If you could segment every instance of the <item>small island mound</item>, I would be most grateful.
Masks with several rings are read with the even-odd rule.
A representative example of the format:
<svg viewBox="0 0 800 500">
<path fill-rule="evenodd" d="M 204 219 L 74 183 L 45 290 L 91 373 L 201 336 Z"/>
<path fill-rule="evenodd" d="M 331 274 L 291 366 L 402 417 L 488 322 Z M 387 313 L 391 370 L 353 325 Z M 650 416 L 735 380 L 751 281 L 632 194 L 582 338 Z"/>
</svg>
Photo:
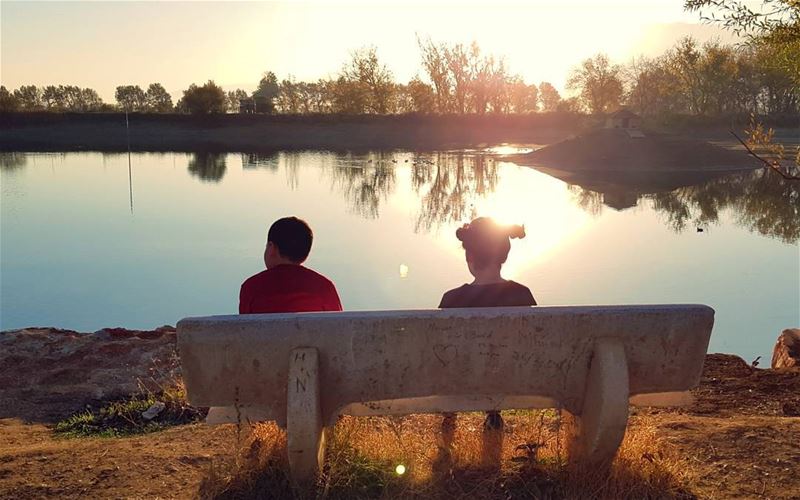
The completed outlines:
<svg viewBox="0 0 800 500">
<path fill-rule="evenodd" d="M 517 155 L 509 160 L 521 165 L 577 172 L 677 172 L 700 171 L 734 171 L 758 168 L 758 163 L 744 152 L 735 151 L 700 140 L 678 135 L 653 132 L 633 127 L 615 127 L 607 124 L 605 128 L 594 129 L 583 134 L 575 136 L 524 155 Z"/>
</svg>

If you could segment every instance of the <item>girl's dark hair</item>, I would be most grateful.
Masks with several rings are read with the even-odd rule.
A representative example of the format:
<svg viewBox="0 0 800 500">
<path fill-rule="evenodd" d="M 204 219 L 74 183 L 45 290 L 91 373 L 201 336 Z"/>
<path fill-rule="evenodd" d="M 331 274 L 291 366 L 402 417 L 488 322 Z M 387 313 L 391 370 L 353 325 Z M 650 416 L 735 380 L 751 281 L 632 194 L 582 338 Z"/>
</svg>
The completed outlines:
<svg viewBox="0 0 800 500">
<path fill-rule="evenodd" d="M 273 243 L 277 248 L 281 256 L 287 258 L 296 263 L 301 263 L 306 260 L 310 252 L 313 240 L 313 233 L 309 225 L 303 220 L 296 217 L 287 217 L 275 221 L 270 228 L 268 234 L 267 241 Z"/>
<path fill-rule="evenodd" d="M 461 241 L 469 259 L 480 267 L 485 267 L 490 264 L 502 264 L 506 262 L 510 248 L 510 238 L 525 238 L 525 226 L 517 225 L 504 226 L 499 224 L 489 217 L 480 217 L 456 230 L 456 237 Z"/>
</svg>

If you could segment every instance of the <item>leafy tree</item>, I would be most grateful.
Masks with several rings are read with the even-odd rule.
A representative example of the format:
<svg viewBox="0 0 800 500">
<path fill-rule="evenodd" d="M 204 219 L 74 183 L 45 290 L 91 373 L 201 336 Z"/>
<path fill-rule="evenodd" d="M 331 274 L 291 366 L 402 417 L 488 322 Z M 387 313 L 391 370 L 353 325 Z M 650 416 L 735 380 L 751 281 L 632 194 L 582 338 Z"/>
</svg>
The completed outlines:
<svg viewBox="0 0 800 500">
<path fill-rule="evenodd" d="M 41 96 L 41 100 L 47 110 L 54 111 L 84 112 L 97 111 L 103 108 L 104 104 L 96 91 L 89 88 L 82 88 L 72 85 L 61 85 L 57 86 L 49 85 L 42 90 Z"/>
<path fill-rule="evenodd" d="M 369 98 L 366 87 L 359 82 L 346 79 L 343 75 L 336 80 L 331 82 L 329 89 L 331 94 L 332 110 L 335 113 L 352 114 L 362 114 L 367 112 L 368 102 Z"/>
<path fill-rule="evenodd" d="M 237 89 L 233 91 L 228 91 L 226 94 L 226 106 L 227 110 L 234 113 L 238 113 L 240 110 L 240 101 L 248 99 L 249 97 L 248 93 L 242 89 Z"/>
<path fill-rule="evenodd" d="M 354 97 L 359 100 L 363 99 L 363 111 L 370 113 L 385 114 L 389 111 L 389 107 L 395 87 L 392 74 L 387 67 L 379 62 L 375 47 L 365 47 L 351 53 L 351 59 L 342 69 L 340 79 L 347 91 L 339 97 L 346 95 Z M 359 106 L 354 103 L 349 107 L 358 108 Z"/>
<path fill-rule="evenodd" d="M 14 96 L 17 100 L 21 108 L 28 111 L 40 110 L 43 106 L 41 90 L 34 85 L 24 85 L 14 91 Z"/>
<path fill-rule="evenodd" d="M 120 107 L 127 112 L 138 112 L 145 111 L 147 107 L 146 93 L 137 85 L 124 85 L 116 87 L 115 98 Z"/>
<path fill-rule="evenodd" d="M 800 41 L 800 3 L 796 0 L 761 0 L 761 10 L 756 9 L 740 0 L 685 0 L 684 5 L 687 10 L 700 12 L 701 18 L 707 21 L 720 24 L 738 34 L 750 37 L 752 41 L 766 36 L 776 43 Z M 710 15 L 703 13 L 710 11 Z"/>
<path fill-rule="evenodd" d="M 303 82 L 297 83 L 291 75 L 288 79 L 284 79 L 279 85 L 279 92 L 276 103 L 276 109 L 282 113 L 286 113 L 293 114 L 300 113 L 303 102 Z"/>
<path fill-rule="evenodd" d="M 683 91 L 678 77 L 671 69 L 666 57 L 651 59 L 642 57 L 633 60 L 624 70 L 625 78 L 629 90 L 626 99 L 629 106 L 642 115 L 648 116 L 669 114 L 682 111 L 683 97 Z"/>
<path fill-rule="evenodd" d="M 610 111 L 619 106 L 623 93 L 623 89 L 620 66 L 610 64 L 607 56 L 602 53 L 583 61 L 580 66 L 572 70 L 567 83 L 567 89 L 579 91 L 580 101 L 591 113 L 604 113 Z"/>
<path fill-rule="evenodd" d="M 0 86 L 0 112 L 5 112 L 16 111 L 18 107 L 19 103 L 16 97 L 12 93 L 7 90 L 5 86 Z"/>
<path fill-rule="evenodd" d="M 739 0 L 685 0 L 685 8 L 689 10 L 701 11 L 701 16 L 709 22 L 718 23 L 735 32 L 746 36 L 751 46 L 768 48 L 769 62 L 774 66 L 784 70 L 796 88 L 800 88 L 800 0 L 762 0 L 759 11 Z M 783 158 L 784 145 L 775 145 L 781 152 L 777 161 L 767 163 L 783 176 L 795 180 L 799 178 L 796 174 L 787 174 L 781 169 L 780 162 Z M 757 134 L 751 133 L 750 142 L 755 145 L 764 139 Z M 795 170 L 800 169 L 800 146 L 794 158 Z M 711 16 L 704 15 L 701 9 L 711 9 Z M 766 146 L 773 146 L 770 133 Z M 794 90 L 795 97 L 800 97 L 800 92 Z M 751 127 L 751 132 L 761 127 Z"/>
<path fill-rule="evenodd" d="M 280 92 L 280 87 L 276 75 L 272 72 L 265 72 L 260 81 L 257 88 L 253 93 L 253 97 L 256 101 L 256 112 L 263 113 L 274 113 L 275 109 L 275 100 L 278 96 Z"/>
<path fill-rule="evenodd" d="M 226 100 L 226 95 L 222 88 L 215 84 L 212 79 L 200 87 L 195 84 L 191 84 L 189 88 L 183 91 L 183 96 L 177 106 L 180 111 L 187 112 L 193 114 L 210 114 L 225 113 L 227 105 Z"/>
<path fill-rule="evenodd" d="M 551 112 L 556 111 L 558 105 L 561 101 L 561 96 L 555 87 L 550 82 L 542 82 L 539 86 L 539 98 L 541 105 L 542 111 L 547 112 Z"/>
<path fill-rule="evenodd" d="M 564 113 L 580 113 L 583 106 L 581 102 L 580 98 L 574 96 L 566 99 L 561 100 L 556 107 L 556 111 Z"/>
<path fill-rule="evenodd" d="M 536 112 L 538 107 L 539 91 L 536 85 L 532 84 L 528 85 L 518 78 L 511 82 L 509 86 L 511 105 L 514 112 L 520 114 Z"/>
<path fill-rule="evenodd" d="M 46 109 L 51 110 L 59 110 L 63 108 L 64 101 L 62 93 L 58 87 L 51 85 L 47 85 L 42 91 L 42 100 Z"/>
<path fill-rule="evenodd" d="M 434 111 L 436 98 L 433 87 L 421 81 L 418 77 L 414 77 L 404 88 L 409 100 L 409 105 L 407 111 L 418 113 L 428 113 Z"/>
<path fill-rule="evenodd" d="M 306 83 L 301 89 L 302 106 L 303 112 L 312 113 L 321 113 L 330 112 L 332 106 L 330 97 L 332 82 L 328 80 L 321 79 L 316 82 Z"/>
<path fill-rule="evenodd" d="M 98 111 L 102 109 L 104 105 L 103 101 L 95 90 L 90 88 L 84 88 L 79 90 L 77 101 L 76 111 L 86 112 L 89 111 Z"/>
<path fill-rule="evenodd" d="M 151 83 L 148 88 L 145 94 L 145 105 L 147 110 L 151 112 L 162 113 L 167 113 L 172 111 L 174 107 L 171 96 L 160 83 Z"/>
</svg>

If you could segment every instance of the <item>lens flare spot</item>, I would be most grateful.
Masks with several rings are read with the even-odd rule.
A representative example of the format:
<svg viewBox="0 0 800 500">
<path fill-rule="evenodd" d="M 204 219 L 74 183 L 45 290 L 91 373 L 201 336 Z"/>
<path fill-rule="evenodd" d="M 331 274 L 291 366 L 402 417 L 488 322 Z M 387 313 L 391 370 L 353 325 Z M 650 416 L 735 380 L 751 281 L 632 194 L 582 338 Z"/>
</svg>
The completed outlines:
<svg viewBox="0 0 800 500">
<path fill-rule="evenodd" d="M 399 268 L 399 272 L 400 278 L 408 278 L 409 268 L 408 266 L 404 264 L 400 264 Z"/>
</svg>

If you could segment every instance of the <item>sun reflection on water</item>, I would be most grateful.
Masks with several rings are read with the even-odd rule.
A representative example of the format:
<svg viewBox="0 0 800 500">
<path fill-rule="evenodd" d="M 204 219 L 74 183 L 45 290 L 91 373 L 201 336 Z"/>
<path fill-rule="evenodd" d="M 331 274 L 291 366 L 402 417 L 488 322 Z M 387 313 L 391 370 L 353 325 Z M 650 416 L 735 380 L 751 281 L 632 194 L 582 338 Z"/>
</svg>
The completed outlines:
<svg viewBox="0 0 800 500">
<path fill-rule="evenodd" d="M 557 250 L 560 246 L 577 237 L 588 227 L 591 221 L 591 215 L 576 207 L 566 186 L 558 180 L 536 171 L 509 163 L 499 163 L 502 170 L 501 180 L 494 191 L 483 196 L 475 196 L 469 203 L 475 216 L 490 216 L 502 224 L 520 224 L 525 226 L 526 238 L 512 241 L 512 250 L 503 269 L 504 277 L 511 279 L 516 278 Z M 457 254 L 464 253 L 454 236 L 455 229 L 468 220 L 463 220 L 443 227 L 439 237 L 444 246 Z"/>
</svg>

